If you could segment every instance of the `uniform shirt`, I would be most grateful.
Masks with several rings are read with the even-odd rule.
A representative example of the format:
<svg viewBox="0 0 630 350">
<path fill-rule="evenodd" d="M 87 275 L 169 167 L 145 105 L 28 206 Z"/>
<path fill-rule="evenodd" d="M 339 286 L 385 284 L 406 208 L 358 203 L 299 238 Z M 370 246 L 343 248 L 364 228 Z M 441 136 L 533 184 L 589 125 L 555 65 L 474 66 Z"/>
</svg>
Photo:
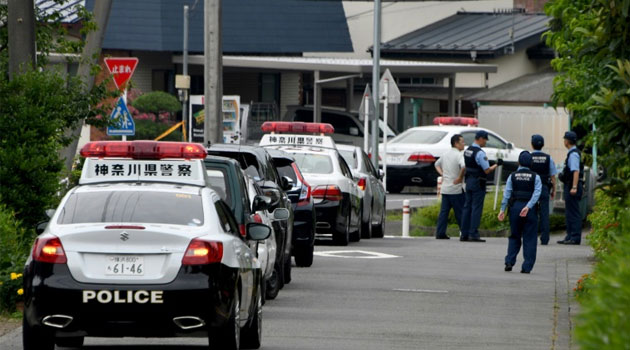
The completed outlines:
<svg viewBox="0 0 630 350">
<path fill-rule="evenodd" d="M 542 183 L 539 175 L 536 175 L 535 180 L 535 186 L 534 191 L 532 196 L 526 205 L 530 209 L 532 209 L 534 205 L 538 202 L 540 195 L 542 191 Z M 505 211 L 509 199 L 510 199 L 512 192 L 512 182 L 511 180 L 512 176 L 509 176 L 506 185 L 504 192 L 503 199 L 501 205 L 501 211 Z M 530 170 L 526 167 L 519 166 L 517 170 L 525 169 Z"/>
<path fill-rule="evenodd" d="M 578 152 L 574 152 L 569 154 L 568 159 L 568 164 L 569 170 L 572 172 L 581 170 L 580 169 L 580 157 Z M 571 150 L 576 149 L 576 146 L 572 146 L 568 151 L 571 152 Z"/>
<path fill-rule="evenodd" d="M 550 161 L 549 166 L 549 175 L 550 177 L 556 175 L 557 175 L 557 169 L 554 162 L 550 154 L 549 156 Z M 531 153 L 532 155 L 539 154 L 545 154 L 544 152 L 540 151 L 532 151 Z"/>
<path fill-rule="evenodd" d="M 484 171 L 488 169 L 489 167 L 489 163 L 486 156 L 485 152 L 477 143 L 473 142 L 471 146 L 472 147 L 476 147 L 481 149 L 476 155 L 475 159 L 477 163 Z"/>
<path fill-rule="evenodd" d="M 441 189 L 441 193 L 450 195 L 455 194 L 461 194 L 463 188 L 462 183 L 458 184 L 453 183 L 457 178 L 462 168 L 465 168 L 463 153 L 456 148 L 452 148 L 448 152 L 438 159 L 435 165 L 441 167 L 443 172 L 443 179 Z"/>
</svg>

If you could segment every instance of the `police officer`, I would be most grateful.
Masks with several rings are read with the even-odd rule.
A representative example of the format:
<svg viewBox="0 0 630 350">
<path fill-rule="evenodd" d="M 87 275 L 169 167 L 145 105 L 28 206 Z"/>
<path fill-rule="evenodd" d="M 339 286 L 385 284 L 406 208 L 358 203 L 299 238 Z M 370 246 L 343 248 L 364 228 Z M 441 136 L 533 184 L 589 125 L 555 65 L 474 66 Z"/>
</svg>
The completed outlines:
<svg viewBox="0 0 630 350">
<path fill-rule="evenodd" d="M 556 177 L 557 171 L 553 160 L 550 155 L 541 151 L 544 145 L 544 137 L 538 134 L 534 134 L 531 138 L 531 144 L 534 151 L 531 152 L 532 158 L 531 170 L 535 172 L 540 176 L 542 183 L 542 190 L 539 201 L 540 204 L 538 213 L 539 217 L 538 228 L 538 232 L 540 232 L 540 240 L 542 245 L 547 245 L 549 241 L 550 228 L 549 221 L 549 210 L 550 198 L 554 199 L 556 190 Z"/>
<path fill-rule="evenodd" d="M 524 261 L 521 268 L 521 273 L 530 273 L 534 265 L 536 258 L 537 228 L 538 224 L 536 209 L 536 205 L 539 199 L 542 189 L 542 184 L 540 176 L 528 168 L 532 165 L 532 155 L 527 151 L 522 151 L 519 156 L 519 168 L 509 176 L 506 185 L 500 211 L 498 215 L 498 220 L 503 221 L 505 217 L 505 212 L 506 206 L 509 206 L 509 215 L 511 234 L 509 238 L 507 254 L 505 258 L 505 271 L 511 271 L 516 262 L 516 258 L 520 250 L 522 239 Z"/>
<path fill-rule="evenodd" d="M 486 155 L 482 148 L 485 147 L 488 137 L 488 133 L 482 129 L 476 132 L 474 143 L 464 151 L 464 160 L 466 168 L 465 179 L 466 189 L 465 201 L 463 210 L 460 241 L 481 242 L 485 242 L 485 240 L 479 238 L 478 228 L 480 223 L 486 191 L 486 175 L 495 170 L 497 166 L 502 164 L 502 159 L 498 159 L 497 164 L 490 166 Z"/>
<path fill-rule="evenodd" d="M 564 136 L 564 144 L 568 151 L 563 171 L 559 177 L 564 184 L 564 193 L 567 233 L 565 238 L 557 243 L 559 244 L 574 245 L 579 245 L 581 241 L 582 221 L 579 206 L 579 202 L 583 193 L 583 165 L 580 152 L 576 147 L 577 137 L 576 133 L 571 131 L 567 131 Z"/>
</svg>

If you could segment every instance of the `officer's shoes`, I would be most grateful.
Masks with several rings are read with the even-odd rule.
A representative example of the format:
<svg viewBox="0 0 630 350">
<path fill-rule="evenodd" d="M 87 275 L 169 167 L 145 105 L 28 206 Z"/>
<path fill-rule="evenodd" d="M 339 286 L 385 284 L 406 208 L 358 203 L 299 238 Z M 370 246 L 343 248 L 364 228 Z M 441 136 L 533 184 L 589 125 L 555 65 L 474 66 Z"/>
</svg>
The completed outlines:
<svg viewBox="0 0 630 350">
<path fill-rule="evenodd" d="M 467 241 L 470 239 L 467 237 L 460 237 L 460 241 Z"/>
<path fill-rule="evenodd" d="M 557 241 L 557 244 L 565 244 L 566 241 L 564 240 L 559 240 L 561 241 Z"/>
<path fill-rule="evenodd" d="M 542 240 L 540 244 L 543 245 L 548 245 L 548 242 L 542 242 Z"/>
<path fill-rule="evenodd" d="M 443 235 L 445 236 L 436 236 L 436 239 L 442 239 L 447 240 L 451 238 L 447 235 Z"/>
<path fill-rule="evenodd" d="M 486 242 L 486 240 L 478 238 L 472 238 L 468 240 L 471 242 L 477 242 L 481 243 L 482 242 Z"/>
<path fill-rule="evenodd" d="M 509 264 L 505 264 L 504 272 L 505 271 L 507 272 L 512 271 L 513 265 Z"/>
<path fill-rule="evenodd" d="M 563 243 L 566 245 L 580 245 L 580 243 L 572 240 L 568 240 Z"/>
<path fill-rule="evenodd" d="M 530 274 L 530 271 L 523 270 L 519 271 L 524 274 Z"/>
</svg>

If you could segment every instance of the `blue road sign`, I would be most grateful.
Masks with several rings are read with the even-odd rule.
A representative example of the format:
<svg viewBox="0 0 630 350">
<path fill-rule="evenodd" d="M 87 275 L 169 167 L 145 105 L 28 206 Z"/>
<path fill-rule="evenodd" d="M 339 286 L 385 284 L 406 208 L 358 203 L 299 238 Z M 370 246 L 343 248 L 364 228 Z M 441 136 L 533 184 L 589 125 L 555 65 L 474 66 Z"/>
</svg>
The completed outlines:
<svg viewBox="0 0 630 350">
<path fill-rule="evenodd" d="M 114 125 L 108 126 L 107 131 L 107 135 L 114 136 L 131 136 L 135 135 L 135 124 L 131 115 L 125 103 L 124 99 L 121 96 L 115 106 L 111 114 L 110 119 L 114 120 Z"/>
</svg>

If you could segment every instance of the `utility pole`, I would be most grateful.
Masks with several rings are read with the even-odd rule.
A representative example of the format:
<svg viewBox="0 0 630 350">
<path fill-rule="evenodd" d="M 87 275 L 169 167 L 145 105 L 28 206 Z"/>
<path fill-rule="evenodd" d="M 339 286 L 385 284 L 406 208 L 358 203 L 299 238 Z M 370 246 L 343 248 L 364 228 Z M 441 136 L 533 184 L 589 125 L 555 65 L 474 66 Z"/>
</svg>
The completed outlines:
<svg viewBox="0 0 630 350">
<path fill-rule="evenodd" d="M 374 0 L 374 33 L 372 82 L 373 94 L 372 94 L 374 106 L 374 116 L 372 120 L 372 153 L 371 160 L 376 169 L 378 169 L 379 163 L 379 154 L 378 150 L 379 142 L 379 125 L 378 125 L 380 118 L 380 95 L 379 91 L 380 71 L 380 52 L 381 30 L 381 0 Z M 384 137 L 388 137 L 385 133 L 386 127 L 384 130 Z"/>
<path fill-rule="evenodd" d="M 221 0 L 204 0 L 204 79 L 205 83 L 204 90 L 204 112 L 205 116 L 204 127 L 204 145 L 208 146 L 215 143 L 223 143 L 222 122 L 221 105 L 222 107 L 222 56 L 221 33 Z"/>
<path fill-rule="evenodd" d="M 93 14 L 96 30 L 90 31 L 87 35 L 85 43 L 79 64 L 77 75 L 85 85 L 86 91 L 90 91 L 94 85 L 94 77 L 91 73 L 91 66 L 99 63 L 100 55 L 111 8 L 112 0 L 100 0 L 94 2 Z M 79 139 L 84 122 L 80 122 L 78 126 L 69 133 L 72 138 L 72 143 L 62 151 L 61 156 L 65 158 L 65 166 L 67 170 L 71 170 L 76 153 Z M 23 1 L 26 2 L 33 2 L 31 1 Z M 21 2 L 23 0 L 16 0 Z"/>
<path fill-rule="evenodd" d="M 16 0 L 8 0 L 8 36 L 9 58 L 9 79 L 13 79 L 22 69 L 22 65 L 26 68 L 35 68 L 36 64 L 35 22 L 34 1 Z"/>
<path fill-rule="evenodd" d="M 183 12 L 184 10 L 183 17 L 184 24 L 183 31 L 183 66 L 182 73 L 184 76 L 188 76 L 188 41 L 189 33 L 188 35 L 189 27 L 189 6 L 184 4 Z M 188 117 L 188 91 L 190 90 L 185 90 L 185 95 L 182 102 L 182 120 L 188 128 L 188 140 L 186 141 L 192 142 L 192 123 Z"/>
</svg>

